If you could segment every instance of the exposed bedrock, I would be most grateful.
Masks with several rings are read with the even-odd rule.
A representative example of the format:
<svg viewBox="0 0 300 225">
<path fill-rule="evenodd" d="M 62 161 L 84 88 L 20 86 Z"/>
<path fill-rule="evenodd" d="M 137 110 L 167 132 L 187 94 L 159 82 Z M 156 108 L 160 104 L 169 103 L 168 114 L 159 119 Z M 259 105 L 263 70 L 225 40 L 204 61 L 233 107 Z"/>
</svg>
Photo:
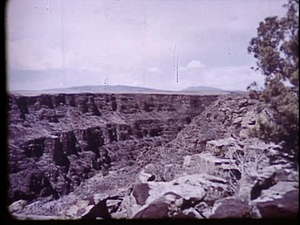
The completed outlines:
<svg viewBox="0 0 300 225">
<path fill-rule="evenodd" d="M 16 201 L 21 199 L 34 200 L 42 196 L 52 196 L 56 198 L 72 191 L 83 181 L 99 172 L 104 174 L 108 171 L 136 164 L 137 156 L 146 148 L 160 146 L 175 138 L 180 131 L 215 100 L 219 96 L 203 96 L 148 94 L 58 94 L 56 95 L 24 96 L 9 95 L 9 148 L 10 180 L 10 202 Z"/>
</svg>

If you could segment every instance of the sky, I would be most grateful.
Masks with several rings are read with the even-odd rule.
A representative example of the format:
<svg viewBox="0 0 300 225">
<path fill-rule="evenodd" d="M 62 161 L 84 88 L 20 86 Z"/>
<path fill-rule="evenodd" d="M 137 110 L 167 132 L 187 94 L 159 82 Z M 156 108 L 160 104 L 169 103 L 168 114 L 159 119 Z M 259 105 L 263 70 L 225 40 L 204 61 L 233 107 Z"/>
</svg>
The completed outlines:
<svg viewBox="0 0 300 225">
<path fill-rule="evenodd" d="M 180 90 L 190 86 L 209 86 L 229 90 L 245 90 L 248 85 L 254 81 L 262 85 L 264 78 L 259 72 L 255 72 L 249 68 L 255 65 L 255 60 L 253 56 L 247 53 L 247 48 L 252 37 L 256 36 L 258 26 L 260 21 L 269 16 L 282 16 L 286 13 L 282 5 L 287 1 L 277 0 L 10 0 L 7 5 L 6 12 L 6 35 L 8 86 L 8 90 L 36 90 L 87 85 L 102 85 L 106 82 L 110 85 L 125 85 L 145 87 L 167 90 Z"/>
</svg>

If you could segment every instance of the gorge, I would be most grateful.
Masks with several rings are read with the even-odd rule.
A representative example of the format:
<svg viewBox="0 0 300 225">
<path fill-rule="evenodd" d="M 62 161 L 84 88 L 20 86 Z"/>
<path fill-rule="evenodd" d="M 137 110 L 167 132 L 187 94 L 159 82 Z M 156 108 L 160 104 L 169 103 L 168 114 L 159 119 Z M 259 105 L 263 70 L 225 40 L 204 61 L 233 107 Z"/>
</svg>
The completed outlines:
<svg viewBox="0 0 300 225">
<path fill-rule="evenodd" d="M 296 209 L 295 202 L 286 203 L 286 198 L 295 197 L 299 192 L 297 177 L 298 171 L 297 167 L 282 156 L 281 146 L 273 143 L 266 143 L 251 136 L 251 131 L 259 126 L 258 121 L 270 122 L 272 118 L 272 110 L 264 107 L 258 111 L 259 102 L 245 94 L 211 95 L 159 94 L 120 94 L 81 93 L 79 94 L 44 94 L 35 96 L 9 95 L 9 144 L 8 148 L 9 164 L 9 211 L 19 219 L 46 219 L 147 218 L 194 218 L 263 217 L 274 216 L 269 209 L 274 202 L 270 197 L 269 189 L 277 185 L 276 200 L 280 195 L 283 203 L 285 215 L 294 217 Z M 256 174 L 253 179 L 243 174 L 240 165 L 232 157 L 231 152 L 242 152 L 244 156 L 256 154 L 264 155 L 255 170 Z M 239 209 L 236 214 L 225 210 L 227 204 Z M 250 157 L 248 168 L 252 166 Z"/>
</svg>

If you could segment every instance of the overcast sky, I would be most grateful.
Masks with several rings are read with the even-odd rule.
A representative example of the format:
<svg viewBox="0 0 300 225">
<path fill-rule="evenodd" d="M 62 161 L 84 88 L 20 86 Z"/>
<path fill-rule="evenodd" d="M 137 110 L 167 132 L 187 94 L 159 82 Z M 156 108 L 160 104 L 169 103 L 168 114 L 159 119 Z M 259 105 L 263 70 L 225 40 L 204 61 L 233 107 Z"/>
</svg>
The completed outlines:
<svg viewBox="0 0 300 225">
<path fill-rule="evenodd" d="M 255 36 L 258 25 L 265 17 L 276 15 L 283 16 L 286 10 L 281 6 L 287 1 L 275 0 L 97 0 L 10 0 L 7 6 L 7 14 L 8 86 L 10 90 L 32 90 L 87 85 L 103 85 L 107 77 L 109 85 L 126 85 L 148 87 L 161 89 L 178 90 L 191 86 L 209 86 L 231 90 L 244 90 L 253 81 L 263 82 L 263 76 L 252 71 L 250 67 L 255 65 L 254 57 L 246 52 L 250 39 Z M 178 60 L 178 82 L 176 69 Z"/>
</svg>

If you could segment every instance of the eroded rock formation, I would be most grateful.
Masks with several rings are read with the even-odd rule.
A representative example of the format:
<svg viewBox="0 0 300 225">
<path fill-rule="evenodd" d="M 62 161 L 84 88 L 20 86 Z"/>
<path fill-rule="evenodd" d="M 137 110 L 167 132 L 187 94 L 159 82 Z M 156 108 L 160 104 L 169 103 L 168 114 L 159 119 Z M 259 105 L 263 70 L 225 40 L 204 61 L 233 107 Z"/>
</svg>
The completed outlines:
<svg viewBox="0 0 300 225">
<path fill-rule="evenodd" d="M 40 196 L 55 195 L 61 196 L 70 192 L 84 180 L 91 177 L 99 170 L 106 173 L 110 166 L 117 169 L 134 163 L 139 153 L 146 147 L 159 146 L 173 139 L 179 131 L 216 99 L 216 96 L 161 95 L 115 94 L 60 94 L 56 95 L 43 95 L 30 97 L 9 95 L 9 145 L 10 167 L 10 202 L 16 201 L 23 198 L 30 200 L 36 199 Z M 30 182 L 35 171 L 44 175 L 35 177 L 36 183 L 44 183 L 31 191 Z M 49 191 L 42 191 L 45 185 L 49 187 Z"/>
<path fill-rule="evenodd" d="M 296 217 L 298 213 L 299 179 L 298 163 L 290 160 L 279 143 L 268 143 L 253 137 L 253 133 L 263 122 L 272 125 L 272 110 L 246 95 L 204 96 L 170 95 L 98 94 L 71 95 L 45 95 L 34 97 L 24 97 L 10 96 L 9 152 L 10 160 L 10 197 L 13 202 L 9 208 L 17 218 L 53 218 L 73 219 L 164 218 L 194 218 L 198 219 L 219 218 L 249 218 Z"/>
</svg>

